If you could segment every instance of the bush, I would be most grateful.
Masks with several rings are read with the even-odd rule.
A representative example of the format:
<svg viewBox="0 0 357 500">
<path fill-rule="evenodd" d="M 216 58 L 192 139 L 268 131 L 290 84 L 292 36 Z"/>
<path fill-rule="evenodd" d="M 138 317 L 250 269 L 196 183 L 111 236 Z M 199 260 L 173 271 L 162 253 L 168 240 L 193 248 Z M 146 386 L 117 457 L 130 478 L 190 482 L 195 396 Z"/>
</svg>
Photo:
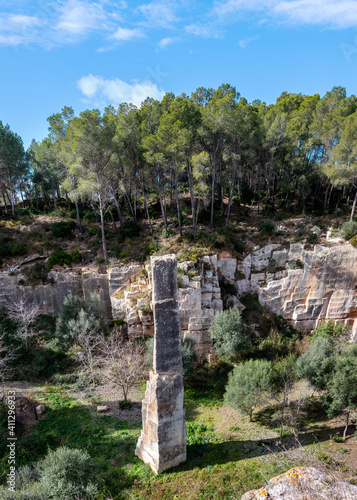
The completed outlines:
<svg viewBox="0 0 357 500">
<path fill-rule="evenodd" d="M 125 222 L 122 226 L 121 225 L 118 231 L 118 240 L 119 242 L 123 242 L 126 238 L 133 238 L 139 236 L 141 232 L 141 228 L 140 227 L 136 222 L 132 221 L 127 221 L 129 222 Z"/>
<path fill-rule="evenodd" d="M 251 343 L 246 327 L 243 323 L 241 315 L 239 311 L 232 309 L 216 314 L 209 330 L 211 336 L 214 340 L 214 346 L 217 354 L 229 356 L 234 355 L 249 348 Z"/>
<path fill-rule="evenodd" d="M 338 323 L 340 322 L 335 323 L 334 320 L 323 320 L 318 326 L 315 330 L 313 336 L 311 340 L 313 343 L 319 337 L 323 337 L 331 340 L 336 339 L 340 337 L 346 336 L 350 334 L 350 327 L 344 324 Z"/>
<path fill-rule="evenodd" d="M 297 359 L 296 366 L 296 373 L 299 378 L 306 378 L 312 386 L 320 390 L 326 389 L 333 371 L 335 363 L 335 357 L 333 347 L 328 339 L 320 336 L 313 342 L 304 354 Z"/>
<path fill-rule="evenodd" d="M 64 300 L 62 310 L 59 315 L 57 320 L 55 336 L 56 342 L 62 349 L 67 350 L 77 341 L 78 335 L 78 328 L 75 327 L 80 323 L 87 322 L 91 323 L 92 333 L 103 331 L 105 330 L 105 324 L 99 302 L 95 294 L 86 299 L 69 294 Z"/>
<path fill-rule="evenodd" d="M 29 284 L 34 285 L 40 283 L 45 284 L 47 280 L 48 275 L 47 274 L 46 265 L 42 262 L 36 262 L 33 266 L 29 267 L 26 272 L 26 277 Z"/>
<path fill-rule="evenodd" d="M 170 228 L 166 229 L 168 230 L 164 229 L 163 229 L 161 233 L 161 237 L 165 239 L 175 235 L 175 231 L 174 231 Z"/>
<path fill-rule="evenodd" d="M 275 228 L 275 225 L 273 221 L 271 220 L 265 220 L 261 222 L 258 227 L 259 231 L 271 235 L 273 232 Z"/>
<path fill-rule="evenodd" d="M 250 417 L 251 421 L 254 409 L 263 402 L 270 390 L 272 374 L 272 366 L 271 362 L 263 360 L 253 360 L 251 359 L 239 365 L 229 374 L 228 383 L 226 387 L 226 392 L 224 396 L 224 403 L 233 408 Z"/>
<path fill-rule="evenodd" d="M 196 344 L 194 340 L 186 336 L 182 344 L 182 349 L 183 371 L 183 377 L 189 378 L 193 375 L 194 371 L 196 365 L 198 360 L 197 355 L 195 351 L 195 344 Z"/>
<path fill-rule="evenodd" d="M 27 248 L 25 244 L 21 243 L 16 243 L 12 245 L 11 244 L 10 251 L 11 256 L 24 255 L 27 253 Z"/>
<path fill-rule="evenodd" d="M 357 233 L 357 222 L 355 221 L 350 221 L 343 223 L 341 227 L 341 233 L 344 239 L 349 240 L 354 237 Z"/>
<path fill-rule="evenodd" d="M 72 221 L 65 221 L 61 222 L 57 222 L 52 224 L 51 227 L 52 235 L 57 238 L 72 238 L 73 236 L 73 231 L 77 226 L 76 222 Z"/>
<path fill-rule="evenodd" d="M 357 247 L 357 235 L 356 235 L 352 237 L 349 241 L 352 246 Z"/>
<path fill-rule="evenodd" d="M 59 248 L 59 249 L 52 253 L 50 257 L 49 258 L 49 265 L 47 269 L 48 270 L 52 268 L 55 264 L 62 266 L 66 265 L 70 265 L 73 261 L 73 256 L 65 252 L 62 248 Z"/>
<path fill-rule="evenodd" d="M 64 499 L 93 498 L 98 491 L 94 482 L 94 462 L 86 451 L 61 447 L 54 451 L 50 451 L 45 458 L 38 463 L 36 468 L 40 478 L 40 484 L 47 493 L 49 498 L 61 500 Z"/>
</svg>

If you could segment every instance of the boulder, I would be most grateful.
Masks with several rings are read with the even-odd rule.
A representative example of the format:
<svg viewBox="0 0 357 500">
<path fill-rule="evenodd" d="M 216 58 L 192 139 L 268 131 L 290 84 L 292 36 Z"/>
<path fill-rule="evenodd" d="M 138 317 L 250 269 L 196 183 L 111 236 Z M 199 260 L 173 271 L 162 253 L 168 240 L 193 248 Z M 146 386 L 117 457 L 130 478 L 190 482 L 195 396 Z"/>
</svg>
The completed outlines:
<svg viewBox="0 0 357 500">
<path fill-rule="evenodd" d="M 357 487 L 311 467 L 296 467 L 283 474 L 273 478 L 262 488 L 245 493 L 240 500 L 338 500 L 355 500 L 357 497 Z"/>
</svg>

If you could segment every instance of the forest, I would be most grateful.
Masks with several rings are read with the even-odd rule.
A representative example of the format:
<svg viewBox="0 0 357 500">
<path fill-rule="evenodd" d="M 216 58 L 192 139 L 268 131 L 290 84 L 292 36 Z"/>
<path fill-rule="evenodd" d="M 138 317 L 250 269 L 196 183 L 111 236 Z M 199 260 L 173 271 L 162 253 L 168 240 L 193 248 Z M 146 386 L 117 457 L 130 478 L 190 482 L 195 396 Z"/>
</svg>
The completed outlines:
<svg viewBox="0 0 357 500">
<path fill-rule="evenodd" d="M 216 214 L 220 214 L 225 224 L 229 225 L 232 203 L 241 208 L 253 204 L 268 215 L 278 208 L 303 213 L 320 213 L 324 210 L 350 210 L 350 221 L 354 218 L 357 199 L 357 99 L 355 95 L 347 96 L 345 88 L 335 87 L 323 96 L 282 93 L 275 104 L 268 105 L 258 100 L 248 103 L 233 86 L 225 84 L 216 89 L 198 88 L 191 96 L 167 94 L 159 101 L 147 98 L 139 109 L 131 104 L 122 104 L 116 109 L 109 105 L 102 114 L 98 109 L 86 110 L 75 116 L 72 108 L 65 106 L 62 111 L 49 117 L 49 134 L 40 143 L 33 140 L 28 150 L 24 150 L 21 138 L 6 125 L 0 127 L 0 188 L 4 212 L 14 212 L 17 202 L 29 203 L 40 198 L 57 210 L 57 202 L 62 196 L 74 202 L 78 227 L 82 232 L 80 204 L 84 202 L 90 205 L 100 219 L 104 262 L 108 262 L 105 229 L 106 216 L 115 225 L 123 223 L 123 207 L 131 220 L 146 219 L 149 229 L 153 235 L 152 220 L 156 214 L 152 204 L 155 200 L 166 230 L 169 231 L 170 217 L 174 218 L 181 236 L 183 223 L 182 200 L 189 200 L 192 229 L 196 238 L 200 213 L 206 212 L 210 229 L 217 223 Z"/>
</svg>

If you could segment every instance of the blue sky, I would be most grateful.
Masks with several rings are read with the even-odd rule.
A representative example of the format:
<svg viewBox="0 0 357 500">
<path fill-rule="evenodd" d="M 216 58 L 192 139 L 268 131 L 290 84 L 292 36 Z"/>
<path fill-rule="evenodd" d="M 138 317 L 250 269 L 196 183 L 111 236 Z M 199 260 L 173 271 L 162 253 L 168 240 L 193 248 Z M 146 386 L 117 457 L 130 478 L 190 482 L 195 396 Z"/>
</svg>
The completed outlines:
<svg viewBox="0 0 357 500">
<path fill-rule="evenodd" d="M 221 83 L 231 83 L 249 102 L 257 98 L 272 104 L 283 91 L 322 95 L 336 85 L 345 86 L 348 94 L 357 94 L 357 0 L 163 0 L 146 1 L 76 0 L 47 1 L 1 0 L 0 5 L 0 120 L 23 138 L 26 148 L 33 139 L 40 140 L 47 135 L 47 117 L 61 110 L 64 105 L 72 106 L 77 114 L 84 109 L 115 105 L 125 101 L 138 105 L 147 96 L 161 98 L 165 92 L 190 93 L 200 86 L 217 88 Z"/>
</svg>

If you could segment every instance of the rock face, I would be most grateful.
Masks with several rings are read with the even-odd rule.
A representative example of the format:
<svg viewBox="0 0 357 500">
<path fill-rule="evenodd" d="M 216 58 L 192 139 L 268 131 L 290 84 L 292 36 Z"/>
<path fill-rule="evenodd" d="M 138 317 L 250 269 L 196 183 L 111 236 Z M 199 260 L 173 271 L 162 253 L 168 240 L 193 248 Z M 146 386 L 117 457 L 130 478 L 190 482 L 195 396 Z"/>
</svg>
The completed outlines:
<svg viewBox="0 0 357 500">
<path fill-rule="evenodd" d="M 185 262 L 178 264 L 178 299 L 180 315 L 181 334 L 195 339 L 197 355 L 202 359 L 210 352 L 212 343 L 208 330 L 215 313 L 222 311 L 223 305 L 220 282 L 228 283 L 236 294 L 226 299 L 226 307 L 244 308 L 238 299 L 248 293 L 257 294 L 262 304 L 291 322 L 293 326 L 301 330 L 314 329 L 323 319 L 331 319 L 349 325 L 352 330 L 352 340 L 357 343 L 357 249 L 349 244 L 340 244 L 331 240 L 328 244 L 308 247 L 298 243 L 283 247 L 277 244 L 271 244 L 256 249 L 239 262 L 233 258 L 219 258 L 215 255 L 201 257 L 197 263 Z M 18 285 L 25 277 L 20 274 L 14 276 L 6 272 L 0 273 L 0 306 L 23 293 L 33 302 L 40 305 L 42 313 L 58 315 L 62 307 L 64 297 L 69 293 L 85 297 L 94 292 L 98 297 L 106 317 L 122 319 L 128 324 L 128 337 L 153 335 L 152 293 L 151 273 L 150 266 L 130 265 L 110 269 L 106 275 L 85 269 L 78 273 L 50 271 L 51 284 L 33 287 Z"/>
<path fill-rule="evenodd" d="M 241 500 L 333 500 L 353 500 L 357 498 L 357 487 L 341 480 L 337 480 L 332 476 L 323 473 L 315 468 L 309 467 L 296 467 L 279 476 L 272 478 L 262 489 L 249 491 L 242 496 Z"/>
<path fill-rule="evenodd" d="M 159 473 L 186 460 L 186 428 L 185 411 L 183 407 L 183 399 L 184 393 L 182 373 L 181 333 L 177 295 L 177 276 L 176 257 L 172 255 L 162 257 L 151 258 L 153 286 L 153 295 L 152 299 L 155 329 L 154 352 L 154 367 L 150 374 L 150 379 L 147 383 L 146 393 L 142 405 L 142 414 L 143 428 L 134 453 L 145 462 L 149 464 L 155 473 Z"/>
</svg>

